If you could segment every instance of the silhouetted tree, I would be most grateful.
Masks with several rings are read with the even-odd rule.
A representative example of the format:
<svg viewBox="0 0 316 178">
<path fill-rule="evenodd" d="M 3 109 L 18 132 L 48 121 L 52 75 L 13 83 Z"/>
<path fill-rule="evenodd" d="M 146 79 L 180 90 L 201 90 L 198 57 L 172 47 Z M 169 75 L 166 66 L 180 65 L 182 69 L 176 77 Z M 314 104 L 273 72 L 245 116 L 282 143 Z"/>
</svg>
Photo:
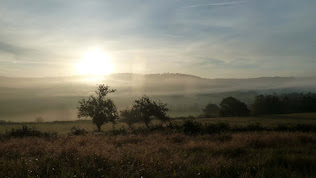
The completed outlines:
<svg viewBox="0 0 316 178">
<path fill-rule="evenodd" d="M 316 112 L 316 95 L 311 93 L 289 93 L 291 94 L 286 94 L 275 96 L 277 95 L 260 95 L 256 97 L 254 102 L 252 105 L 252 110 L 253 114 L 259 115 L 266 114 L 275 114 L 290 113 L 311 112 Z"/>
<path fill-rule="evenodd" d="M 145 96 L 138 100 L 135 100 L 131 109 L 129 110 L 123 111 L 123 115 L 130 117 L 125 119 L 130 119 L 135 121 L 127 121 L 129 122 L 140 121 L 144 122 L 148 128 L 150 123 L 153 118 L 157 118 L 163 122 L 169 121 L 171 119 L 165 114 L 170 110 L 167 108 L 167 104 L 151 100 L 149 97 Z"/>
<path fill-rule="evenodd" d="M 284 112 L 284 103 L 280 100 L 278 96 L 271 95 L 263 96 L 265 95 L 260 95 L 256 97 L 253 104 L 252 105 L 252 110 L 253 114 L 257 115 L 268 114 L 280 114 Z"/>
<path fill-rule="evenodd" d="M 97 96 L 91 95 L 90 95 L 88 99 L 81 99 L 79 102 L 79 106 L 77 107 L 78 111 L 78 118 L 83 117 L 91 117 L 93 122 L 97 127 L 99 132 L 100 130 L 101 132 L 101 126 L 105 123 L 110 121 L 114 124 L 118 117 L 116 106 L 112 100 L 106 97 L 108 95 L 107 94 L 115 92 L 116 90 L 108 88 L 110 87 L 102 84 L 97 87 L 99 88 L 95 91 L 96 95 Z"/>
<path fill-rule="evenodd" d="M 301 108 L 303 112 L 316 112 L 316 95 L 311 93 L 309 93 L 305 94 L 302 98 L 302 101 Z"/>
<path fill-rule="evenodd" d="M 223 99 L 220 104 L 220 115 L 225 117 L 234 116 L 245 116 L 249 115 L 250 112 L 246 104 L 233 97 L 227 97 Z"/>
<path fill-rule="evenodd" d="M 130 128 L 132 128 L 132 126 L 135 122 L 136 123 L 140 121 L 140 118 L 137 118 L 137 113 L 134 112 L 138 112 L 134 109 L 126 109 L 121 111 L 120 110 L 120 115 L 122 119 L 122 121 L 126 123 L 129 127 Z"/>
<path fill-rule="evenodd" d="M 213 104 L 209 104 L 203 109 L 203 113 L 205 117 L 218 117 L 220 109 L 218 106 L 219 105 Z"/>
</svg>

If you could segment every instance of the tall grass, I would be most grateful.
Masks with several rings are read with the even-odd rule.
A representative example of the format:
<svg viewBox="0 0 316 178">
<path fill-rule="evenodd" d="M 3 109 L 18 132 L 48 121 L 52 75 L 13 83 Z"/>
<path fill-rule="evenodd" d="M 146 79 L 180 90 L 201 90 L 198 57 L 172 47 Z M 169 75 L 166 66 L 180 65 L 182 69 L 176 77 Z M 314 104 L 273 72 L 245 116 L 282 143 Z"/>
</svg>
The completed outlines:
<svg viewBox="0 0 316 178">
<path fill-rule="evenodd" d="M 316 137 L 315 133 L 271 132 L 224 133 L 220 134 L 188 136 L 180 133 L 162 134 L 157 132 L 150 134 L 108 136 L 104 135 L 66 136 L 61 136 L 52 140 L 36 137 L 15 138 L 0 142 L 0 177 L 85 177 L 202 177 L 315 177 L 316 173 Z"/>
</svg>

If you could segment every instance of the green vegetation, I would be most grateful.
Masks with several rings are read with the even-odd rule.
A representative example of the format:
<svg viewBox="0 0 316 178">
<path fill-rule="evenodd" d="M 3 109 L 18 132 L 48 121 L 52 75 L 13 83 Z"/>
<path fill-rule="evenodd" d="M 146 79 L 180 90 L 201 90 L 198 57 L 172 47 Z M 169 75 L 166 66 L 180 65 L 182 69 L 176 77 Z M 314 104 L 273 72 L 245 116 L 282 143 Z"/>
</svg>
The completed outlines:
<svg viewBox="0 0 316 178">
<path fill-rule="evenodd" d="M 245 126 L 251 124 L 255 124 L 259 122 L 264 127 L 272 128 L 278 125 L 282 125 L 293 126 L 299 124 L 316 125 L 316 113 L 298 113 L 294 114 L 290 114 L 270 115 L 259 116 L 239 117 L 229 117 L 207 118 L 181 117 L 179 118 L 171 118 L 171 121 L 177 124 L 181 125 L 186 120 L 192 120 L 196 122 L 215 124 L 219 122 L 229 123 L 232 126 Z M 84 129 L 89 132 L 93 132 L 96 128 L 94 124 L 89 120 L 79 120 L 75 121 L 64 121 L 44 122 L 40 123 L 34 122 L 23 123 L 13 122 L 6 122 L 2 121 L 0 124 L 0 133 L 4 133 L 12 129 L 16 129 L 21 127 L 21 125 L 26 125 L 39 130 L 43 132 L 47 131 L 50 132 L 57 132 L 63 134 L 67 134 L 72 127 L 76 126 Z M 128 127 L 124 120 L 116 122 L 118 123 L 114 126 L 117 128 Z M 112 124 L 106 124 L 102 126 L 102 130 L 105 131 L 111 130 L 113 128 Z M 133 126 L 137 128 L 144 126 L 141 122 L 136 122 Z M 161 123 L 159 120 L 153 120 L 152 123 L 154 125 Z"/>
<path fill-rule="evenodd" d="M 315 168 L 316 162 L 315 158 L 316 136 L 314 132 L 309 133 L 293 132 L 255 132 L 235 133 L 225 132 L 217 134 L 197 135 L 193 137 L 179 133 L 168 133 L 153 131 L 149 134 L 108 135 L 62 136 L 51 139 L 36 137 L 16 138 L 0 142 L 0 177 L 8 177 L 79 177 L 194 177 L 309 177 L 316 176 Z"/>
<path fill-rule="evenodd" d="M 269 115 L 265 114 L 290 112 L 294 101 L 287 97 L 281 99 L 277 96 L 257 96 L 251 108 L 255 116 L 251 116 L 247 104 L 234 97 L 227 97 L 222 100 L 219 105 L 209 103 L 203 111 L 205 116 L 215 118 L 197 118 L 193 116 L 173 118 L 166 116 L 169 109 L 165 103 L 158 102 L 146 96 L 134 101 L 131 107 L 120 112 L 120 121 L 114 102 L 106 96 L 115 91 L 104 85 L 99 85 L 95 95 L 90 95 L 88 99 L 80 99 L 78 109 L 78 117 L 90 117 L 93 121 L 83 120 L 68 122 L 43 122 L 44 118 L 40 117 L 31 123 L 12 123 L 4 121 L 0 122 L 2 129 L 0 136 L 0 177 L 7 177 L 316 177 L 316 170 L 316 138 L 316 113 L 308 113 L 281 115 Z M 299 106 L 299 112 L 314 111 L 312 107 L 316 101 L 313 94 L 302 95 L 298 99 L 300 103 L 294 106 Z M 101 132 L 101 125 L 105 125 L 103 132 Z M 93 127 L 93 123 L 97 126 L 97 130 Z M 112 122 L 111 128 L 107 123 Z"/>
<path fill-rule="evenodd" d="M 218 105 L 214 104 L 209 103 L 211 104 L 207 104 L 205 108 L 203 110 L 203 115 L 201 116 L 205 117 L 209 117 L 213 118 L 214 117 L 218 117 L 220 112 L 220 107 L 219 109 Z"/>
<path fill-rule="evenodd" d="M 90 95 L 88 99 L 82 99 L 79 101 L 78 112 L 78 118 L 83 117 L 91 117 L 94 124 L 96 125 L 99 132 L 101 131 L 101 127 L 103 124 L 111 121 L 114 125 L 118 117 L 118 115 L 116 107 L 113 101 L 106 96 L 110 93 L 112 93 L 116 91 L 111 89 L 110 90 L 109 86 L 101 85 L 99 85 L 97 91 L 95 91 L 96 95 L 97 96 Z"/>
<path fill-rule="evenodd" d="M 220 104 L 220 111 L 219 111 L 221 116 L 227 117 L 234 116 L 248 116 L 250 113 L 250 111 L 245 103 L 233 97 L 227 97 L 223 99 Z"/>
<path fill-rule="evenodd" d="M 254 102 L 251 106 L 252 111 L 254 115 L 273 114 L 291 113 L 308 112 L 316 112 L 316 94 L 308 93 L 293 93 L 289 94 L 286 94 L 278 96 L 279 95 L 262 95 L 256 96 Z"/>
<path fill-rule="evenodd" d="M 260 117 L 233 117 L 186 120 L 172 119 L 171 123 L 162 125 L 159 120 L 154 120 L 152 125 L 148 127 L 140 123 L 136 123 L 133 128 L 127 130 L 126 123 L 118 123 L 114 129 L 110 124 L 104 125 L 103 132 L 92 132 L 96 128 L 91 121 L 85 120 L 69 122 L 29 123 L 21 128 L 22 123 L 13 123 L 1 122 L 2 134 L 0 141 L 0 177 L 125 177 L 243 177 L 315 177 L 316 173 L 316 148 L 316 113 L 302 113 L 301 114 L 275 115 Z M 52 131 L 62 131 L 57 133 Z"/>
<path fill-rule="evenodd" d="M 144 96 L 138 100 L 135 100 L 131 109 L 126 109 L 121 112 L 121 116 L 123 117 L 123 121 L 126 121 L 128 124 L 130 128 L 134 122 L 140 121 L 144 123 L 148 128 L 150 126 L 149 125 L 154 118 L 159 119 L 160 121 L 165 123 L 165 122 L 170 120 L 169 116 L 168 118 L 166 113 L 170 110 L 167 108 L 167 104 L 161 102 L 157 102 L 152 100 L 148 97 Z"/>
</svg>

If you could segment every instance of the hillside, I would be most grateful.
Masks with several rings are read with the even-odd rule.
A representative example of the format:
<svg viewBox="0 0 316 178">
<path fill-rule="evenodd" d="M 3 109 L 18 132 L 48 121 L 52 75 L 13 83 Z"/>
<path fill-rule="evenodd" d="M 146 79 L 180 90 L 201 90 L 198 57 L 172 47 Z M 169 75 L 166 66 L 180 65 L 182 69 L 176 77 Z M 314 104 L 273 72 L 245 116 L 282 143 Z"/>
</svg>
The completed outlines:
<svg viewBox="0 0 316 178">
<path fill-rule="evenodd" d="M 93 93 L 97 84 L 104 83 L 118 90 L 112 96 L 119 109 L 125 108 L 136 98 L 145 94 L 168 103 L 172 111 L 171 115 L 194 115 L 199 114 L 202 108 L 209 102 L 218 103 L 224 96 L 234 96 L 248 103 L 259 93 L 274 93 L 300 91 L 307 92 L 316 90 L 316 78 L 275 77 L 269 77 L 242 79 L 207 79 L 192 75 L 182 74 L 173 74 L 169 73 L 163 74 L 150 74 L 146 75 L 125 73 L 102 76 L 74 76 L 58 77 L 36 78 L 22 78 L 0 77 L 0 120 L 28 121 L 33 120 L 37 117 L 42 117 L 46 120 L 71 120 L 76 119 L 76 104 L 79 99 Z"/>
</svg>

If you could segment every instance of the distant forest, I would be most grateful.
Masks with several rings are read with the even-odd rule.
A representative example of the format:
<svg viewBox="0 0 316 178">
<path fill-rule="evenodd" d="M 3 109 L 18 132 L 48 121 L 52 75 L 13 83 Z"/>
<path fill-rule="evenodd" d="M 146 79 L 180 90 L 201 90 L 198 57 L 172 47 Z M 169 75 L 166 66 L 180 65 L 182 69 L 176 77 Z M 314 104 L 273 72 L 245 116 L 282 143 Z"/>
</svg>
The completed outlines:
<svg viewBox="0 0 316 178">
<path fill-rule="evenodd" d="M 208 79 L 186 74 L 150 74 L 146 75 L 125 73 L 127 74 L 113 74 L 105 77 L 97 81 L 89 81 L 89 78 L 81 76 L 37 78 L 22 78 L 0 77 L 0 120 L 15 121 L 33 121 L 37 118 L 43 118 L 44 121 L 67 120 L 77 120 L 76 107 L 79 99 L 90 95 L 94 90 L 97 83 L 107 84 L 118 90 L 111 97 L 119 110 L 129 107 L 132 102 L 145 94 L 155 100 L 160 100 L 165 103 L 167 103 L 170 110 L 168 113 L 171 117 L 185 117 L 191 115 L 196 117 L 201 115 L 207 104 L 212 103 L 218 106 L 224 98 L 231 96 L 245 103 L 251 114 L 255 113 L 252 107 L 254 101 L 258 95 L 272 95 L 277 96 L 283 103 L 286 94 L 295 103 L 290 106 L 296 105 L 295 96 L 304 93 L 316 91 L 316 78 L 275 77 L 267 77 L 243 79 Z M 279 109 L 278 113 L 286 113 L 283 106 L 282 112 Z M 300 109 L 287 109 L 294 112 Z"/>
<path fill-rule="evenodd" d="M 227 97 L 223 99 L 219 105 L 210 103 L 203 109 L 203 113 L 202 117 L 215 117 L 222 116 L 220 117 L 233 116 L 240 116 L 257 115 L 280 114 L 296 113 L 311 112 L 316 112 L 316 94 L 310 93 L 289 93 L 291 94 L 271 95 L 260 95 L 256 96 L 252 104 L 248 105 L 237 99 L 233 97 Z"/>
</svg>

